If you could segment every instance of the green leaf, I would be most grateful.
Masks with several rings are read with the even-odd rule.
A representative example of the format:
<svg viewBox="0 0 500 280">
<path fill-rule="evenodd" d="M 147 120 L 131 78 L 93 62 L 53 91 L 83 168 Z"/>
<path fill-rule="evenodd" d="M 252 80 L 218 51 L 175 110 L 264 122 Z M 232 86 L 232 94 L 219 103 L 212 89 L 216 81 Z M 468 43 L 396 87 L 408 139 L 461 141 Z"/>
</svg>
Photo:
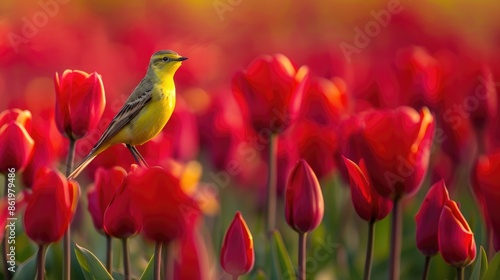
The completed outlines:
<svg viewBox="0 0 500 280">
<path fill-rule="evenodd" d="M 496 254 L 495 255 L 494 257 L 489 264 L 488 268 L 484 276 L 483 280 L 493 280 L 500 279 L 500 252 Z"/>
<path fill-rule="evenodd" d="M 470 280 L 482 280 L 488 268 L 488 265 L 486 253 L 483 247 L 481 245 L 480 249 L 480 252 L 473 270 L 469 279 Z"/>
<path fill-rule="evenodd" d="M 37 258 L 35 253 L 34 255 L 18 266 L 16 269 L 13 277 L 12 280 L 35 279 L 36 277 L 36 273 L 37 267 L 36 269 L 37 263 Z"/>
<path fill-rule="evenodd" d="M 93 253 L 86 249 L 75 244 L 75 251 L 78 261 L 86 279 L 89 280 L 113 280 L 112 276 L 108 273 L 103 265 Z"/>
<path fill-rule="evenodd" d="M 273 238 L 271 244 L 271 251 L 273 259 L 273 264 L 276 275 L 277 274 L 279 279 L 285 279 L 296 280 L 296 275 L 289 254 L 287 251 L 282 238 L 278 230 L 273 231 Z"/>
<path fill-rule="evenodd" d="M 153 254 L 147 266 L 142 274 L 140 278 L 140 280 L 152 280 L 153 278 L 154 260 L 154 254 Z"/>
</svg>

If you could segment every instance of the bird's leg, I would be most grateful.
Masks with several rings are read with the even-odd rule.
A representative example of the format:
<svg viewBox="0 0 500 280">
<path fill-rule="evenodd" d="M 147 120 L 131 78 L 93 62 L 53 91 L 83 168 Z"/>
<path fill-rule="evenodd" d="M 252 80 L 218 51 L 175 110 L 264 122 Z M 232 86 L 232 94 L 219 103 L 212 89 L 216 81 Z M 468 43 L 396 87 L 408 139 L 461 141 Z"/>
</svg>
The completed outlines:
<svg viewBox="0 0 500 280">
<path fill-rule="evenodd" d="M 132 154 L 132 155 L 137 163 L 142 166 L 145 167 L 149 167 L 149 166 L 143 157 L 135 147 L 128 144 L 126 144 L 127 147 Z"/>
</svg>

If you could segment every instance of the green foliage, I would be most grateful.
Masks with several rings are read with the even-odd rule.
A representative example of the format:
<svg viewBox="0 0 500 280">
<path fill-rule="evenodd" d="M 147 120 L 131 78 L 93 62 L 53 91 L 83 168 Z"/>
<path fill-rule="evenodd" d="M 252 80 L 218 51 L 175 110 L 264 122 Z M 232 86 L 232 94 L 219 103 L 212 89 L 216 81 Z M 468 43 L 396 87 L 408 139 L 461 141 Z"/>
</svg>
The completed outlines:
<svg viewBox="0 0 500 280">
<path fill-rule="evenodd" d="M 271 248 L 271 252 L 273 259 L 273 265 L 275 273 L 277 274 L 279 279 L 288 279 L 292 280 L 296 279 L 291 259 L 285 246 L 282 238 L 278 230 L 275 230 L 272 235 Z"/>
<path fill-rule="evenodd" d="M 500 279 L 500 252 L 495 255 L 489 264 L 488 268 L 482 280 L 495 280 Z"/>
<path fill-rule="evenodd" d="M 475 265 L 471 275 L 470 280 L 482 280 L 488 268 L 488 262 L 485 250 L 481 245 L 480 247 L 480 251 L 477 258 L 475 262 Z"/>
<path fill-rule="evenodd" d="M 86 280 L 113 280 L 113 277 L 108 273 L 103 265 L 97 258 L 93 253 L 86 249 L 75 244 L 75 253 Z"/>
<path fill-rule="evenodd" d="M 140 278 L 140 280 L 152 280 L 153 278 L 154 260 L 154 254 L 153 254 L 150 259 L 146 268 L 142 274 Z"/>
<path fill-rule="evenodd" d="M 28 259 L 17 267 L 17 269 L 13 276 L 12 280 L 14 280 L 35 279 L 36 275 L 36 273 L 37 257 L 35 253 L 31 258 Z"/>
</svg>

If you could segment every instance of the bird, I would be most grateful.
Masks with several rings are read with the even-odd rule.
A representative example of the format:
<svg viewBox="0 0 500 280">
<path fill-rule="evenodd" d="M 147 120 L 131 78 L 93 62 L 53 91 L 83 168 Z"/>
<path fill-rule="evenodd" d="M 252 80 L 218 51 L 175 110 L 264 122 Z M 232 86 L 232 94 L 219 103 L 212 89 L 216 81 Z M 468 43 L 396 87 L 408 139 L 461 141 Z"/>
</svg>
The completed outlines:
<svg viewBox="0 0 500 280">
<path fill-rule="evenodd" d="M 146 162 L 135 147 L 144 144 L 156 136 L 164 127 L 170 118 L 175 107 L 176 99 L 176 95 L 174 79 L 174 75 L 177 70 L 187 58 L 180 55 L 174 51 L 170 50 L 160 50 L 152 55 L 149 64 L 146 74 L 133 91 L 119 111 L 109 124 L 107 128 L 89 153 L 67 178 L 70 179 L 75 179 L 95 157 L 113 145 L 123 143 L 129 149 L 136 161 L 142 165 L 147 166 Z"/>
</svg>

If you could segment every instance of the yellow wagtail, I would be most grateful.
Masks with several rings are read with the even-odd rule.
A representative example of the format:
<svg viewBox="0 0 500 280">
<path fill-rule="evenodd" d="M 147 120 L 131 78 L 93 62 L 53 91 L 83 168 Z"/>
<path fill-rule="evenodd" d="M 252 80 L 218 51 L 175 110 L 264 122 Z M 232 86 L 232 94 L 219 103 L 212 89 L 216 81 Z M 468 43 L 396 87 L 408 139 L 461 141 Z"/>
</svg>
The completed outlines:
<svg viewBox="0 0 500 280">
<path fill-rule="evenodd" d="M 99 154 L 111 146 L 117 144 L 121 143 L 125 144 L 137 161 L 144 165 L 147 165 L 142 157 L 134 146 L 143 144 L 153 138 L 161 131 L 168 121 L 174 110 L 176 97 L 175 94 L 175 86 L 173 78 L 176 71 L 187 58 L 179 55 L 175 52 L 170 50 L 164 50 L 156 52 L 151 58 L 148 69 L 145 76 L 134 90 L 118 113 L 113 119 L 103 134 L 90 152 L 83 161 L 68 177 L 68 179 L 76 178 L 90 162 Z"/>
</svg>

